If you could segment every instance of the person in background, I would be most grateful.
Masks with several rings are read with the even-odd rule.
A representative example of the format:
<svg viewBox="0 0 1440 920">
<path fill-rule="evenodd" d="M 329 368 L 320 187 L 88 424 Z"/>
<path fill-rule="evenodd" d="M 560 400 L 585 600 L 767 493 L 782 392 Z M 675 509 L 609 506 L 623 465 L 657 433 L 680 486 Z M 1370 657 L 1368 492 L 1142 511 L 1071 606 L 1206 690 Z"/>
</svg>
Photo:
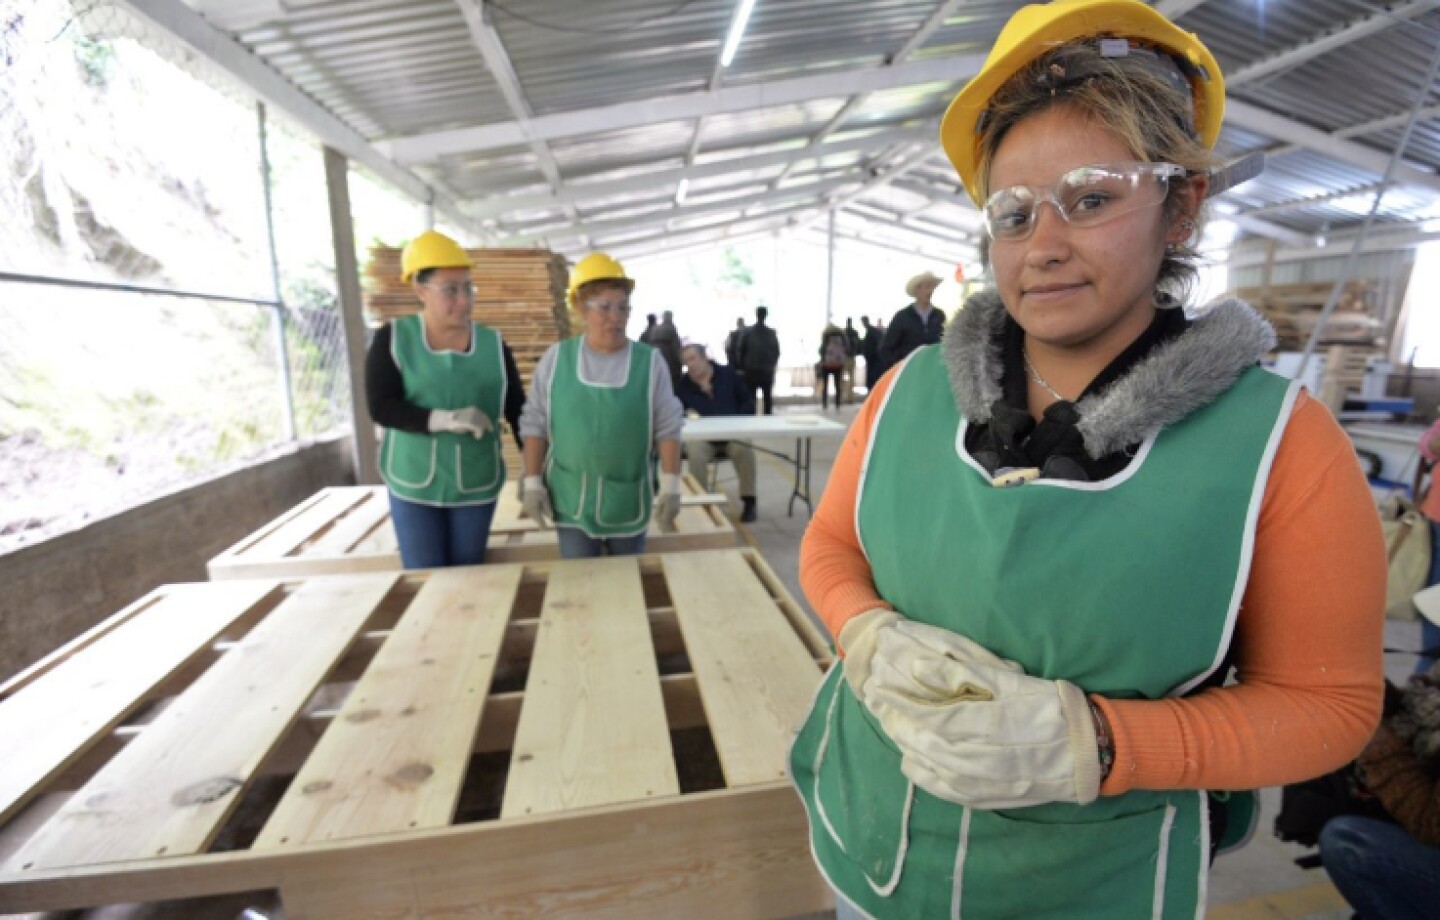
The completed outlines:
<svg viewBox="0 0 1440 920">
<path fill-rule="evenodd" d="M 648 344 L 659 351 L 665 362 L 673 383 L 679 383 L 681 372 L 681 340 L 673 319 L 673 313 L 667 310 L 663 312 L 661 320 L 655 327 Z"/>
<path fill-rule="evenodd" d="M 845 392 L 848 400 L 854 403 L 854 391 L 856 387 L 856 360 L 861 351 L 861 338 L 854 326 L 853 319 L 847 317 L 844 329 L 846 340 L 846 360 L 844 371 Z"/>
<path fill-rule="evenodd" d="M 646 327 L 641 332 L 638 337 L 639 342 L 645 344 L 650 344 L 655 333 L 657 325 L 657 319 L 656 314 L 646 314 Z"/>
<path fill-rule="evenodd" d="M 848 430 L 801 548 L 800 583 L 844 658 L 825 679 L 790 753 L 790 774 L 809 816 L 811 851 L 836 893 L 838 918 L 1202 918 L 1212 846 L 1243 840 L 1258 789 L 1325 774 L 1352 760 L 1373 733 L 1380 714 L 1386 562 L 1379 518 L 1350 441 L 1325 407 L 1298 384 L 1258 366 L 1276 340 L 1265 318 L 1237 299 L 1214 303 L 1191 320 L 1182 304 L 1195 285 L 1205 197 L 1240 173 L 1215 168 L 1225 95 L 1219 64 L 1201 41 L 1140 0 L 1060 0 L 1017 10 L 942 120 L 939 140 L 984 223 L 994 289 L 970 297 L 938 345 L 919 347 L 886 375 Z"/>
<path fill-rule="evenodd" d="M 740 372 L 739 357 L 740 343 L 745 331 L 745 325 L 743 317 L 737 317 L 735 328 L 727 335 L 724 345 L 727 364 L 739 374 Z"/>
<path fill-rule="evenodd" d="M 906 295 L 912 298 L 912 303 L 895 314 L 888 327 L 881 348 L 881 358 L 887 369 L 898 364 L 917 348 L 939 342 L 944 331 L 945 321 L 943 313 L 932 306 L 932 297 L 942 279 L 928 271 L 910 279 L 905 286 Z"/>
<path fill-rule="evenodd" d="M 861 324 L 864 331 L 861 340 L 860 352 L 865 364 L 865 385 L 867 394 L 878 382 L 878 377 L 875 372 L 878 359 L 880 337 L 875 326 L 870 323 L 868 316 L 861 316 Z"/>
<path fill-rule="evenodd" d="M 635 284 L 617 260 L 597 251 L 580 260 L 571 275 L 568 298 L 583 320 L 583 334 L 552 345 L 538 363 L 520 425 L 524 446 L 525 477 L 522 500 L 526 515 L 542 527 L 553 521 L 558 530 L 561 556 L 568 559 L 643 553 L 652 507 L 661 529 L 672 531 L 680 509 L 680 435 L 683 425 L 683 411 L 660 353 L 650 346 L 630 341 L 624 334 L 631 310 L 629 296 Z M 652 493 L 651 450 L 659 450 L 661 470 L 658 499 Z"/>
<path fill-rule="evenodd" d="M 1413 494 L 1422 514 L 1428 519 L 1430 531 L 1432 559 L 1426 586 L 1440 584 L 1440 490 L 1434 487 L 1434 467 L 1440 456 L 1440 420 L 1436 420 L 1422 436 L 1419 442 L 1421 461 L 1417 467 Z M 1421 650 L 1431 650 L 1440 648 L 1440 626 L 1423 617 L 1421 621 Z M 1422 656 L 1417 662 L 1416 673 L 1424 672 L 1434 660 Z"/>
<path fill-rule="evenodd" d="M 1320 835 L 1321 858 L 1329 876 L 1362 920 L 1433 920 L 1440 902 L 1440 664 L 1427 659 L 1428 671 L 1413 677 L 1401 690 L 1387 684 L 1384 721 L 1357 761 L 1366 789 L 1379 800 L 1394 822 L 1359 816 L 1339 816 L 1327 822 Z"/>
<path fill-rule="evenodd" d="M 764 415 L 773 415 L 772 391 L 780 354 L 778 338 L 774 330 L 766 324 L 768 309 L 762 305 L 755 310 L 756 322 L 747 328 L 742 337 L 738 356 L 739 366 L 746 382 L 753 392 L 758 389 L 761 395 Z"/>
<path fill-rule="evenodd" d="M 388 487 L 391 514 L 404 566 L 408 569 L 477 564 L 483 562 L 497 497 L 506 477 L 496 420 L 503 414 L 517 437 L 525 391 L 513 355 L 498 332 L 472 320 L 474 297 L 470 258 L 455 240 L 431 229 L 411 240 L 402 251 L 402 281 L 410 284 L 422 306 L 420 313 L 398 318 L 377 331 L 367 353 L 365 373 L 368 409 L 374 422 L 385 429 L 380 451 L 380 472 Z"/>
<path fill-rule="evenodd" d="M 716 364 L 709 359 L 703 345 L 691 344 L 684 347 L 682 357 L 686 371 L 677 389 L 679 398 L 686 411 L 702 417 L 717 416 L 753 416 L 755 412 L 754 395 L 736 371 L 729 367 Z M 739 482 L 739 492 L 742 502 L 741 522 L 750 523 L 756 519 L 756 472 L 754 452 L 747 443 L 732 440 L 716 442 L 690 441 L 686 446 L 690 473 L 698 482 L 707 483 L 708 466 L 717 453 L 722 451 L 733 462 Z"/>
<path fill-rule="evenodd" d="M 843 390 L 842 378 L 848 357 L 847 352 L 847 339 L 844 331 L 832 324 L 828 324 L 823 332 L 819 352 L 817 367 L 822 409 L 828 409 L 828 394 L 831 381 L 834 383 L 836 407 L 837 411 L 843 406 Z"/>
</svg>

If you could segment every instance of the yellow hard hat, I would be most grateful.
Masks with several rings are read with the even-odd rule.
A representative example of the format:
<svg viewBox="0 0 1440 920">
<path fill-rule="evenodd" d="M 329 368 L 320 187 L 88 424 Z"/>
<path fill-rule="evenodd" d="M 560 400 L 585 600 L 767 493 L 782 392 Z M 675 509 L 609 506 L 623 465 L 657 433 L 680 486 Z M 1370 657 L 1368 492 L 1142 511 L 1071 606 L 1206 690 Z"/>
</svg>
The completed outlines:
<svg viewBox="0 0 1440 920">
<path fill-rule="evenodd" d="M 578 307 L 575 294 L 582 285 L 594 281 L 612 279 L 624 282 L 627 292 L 633 291 L 636 282 L 627 276 L 621 263 L 607 254 L 600 252 L 595 252 L 586 256 L 579 261 L 571 273 L 568 292 L 568 297 L 571 307 Z"/>
<path fill-rule="evenodd" d="M 455 240 L 435 230 L 427 230 L 414 238 L 404 247 L 401 258 L 402 282 L 408 283 L 420 271 L 433 268 L 472 268 L 472 263 L 465 251 Z"/>
<path fill-rule="evenodd" d="M 1224 110 L 1225 88 L 1219 64 L 1197 36 L 1176 26 L 1160 13 L 1139 0 L 1056 0 L 1052 3 L 1027 5 L 1014 14 L 999 35 L 979 73 L 954 97 L 941 123 L 940 141 L 972 200 L 983 206 L 978 185 L 979 139 L 981 120 L 995 92 L 1009 79 L 1046 52 L 1074 40 L 1092 37 L 1127 38 L 1160 49 L 1186 63 L 1195 106 L 1194 129 L 1207 148 L 1213 148 L 1219 134 Z"/>
</svg>

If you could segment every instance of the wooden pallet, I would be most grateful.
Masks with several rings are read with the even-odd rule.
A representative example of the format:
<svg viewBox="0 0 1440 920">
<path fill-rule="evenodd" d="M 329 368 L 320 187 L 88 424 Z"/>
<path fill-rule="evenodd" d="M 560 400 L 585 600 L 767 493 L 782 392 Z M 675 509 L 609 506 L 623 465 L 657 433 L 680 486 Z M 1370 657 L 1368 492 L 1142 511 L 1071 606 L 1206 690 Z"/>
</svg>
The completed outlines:
<svg viewBox="0 0 1440 920">
<path fill-rule="evenodd" d="M 390 515 L 386 488 L 382 486 L 327 487 L 210 560 L 207 571 L 212 579 L 296 577 L 354 572 L 395 571 L 403 568 Z M 656 553 L 731 548 L 740 544 L 739 534 L 725 512 L 727 498 L 721 493 L 707 493 L 688 473 L 682 477 L 682 507 L 674 533 L 664 533 L 652 522 L 647 539 L 647 551 Z M 523 514 L 515 481 L 508 482 L 498 499 L 485 561 L 495 563 L 554 560 L 560 558 L 557 532 L 552 528 L 540 528 Z"/>
<path fill-rule="evenodd" d="M 828 645 L 757 553 L 738 549 L 669 555 L 171 586 L 159 589 L 0 688 L 0 914 L 278 889 L 289 920 L 513 916 L 557 918 L 781 917 L 826 909 L 830 895 L 811 862 L 803 810 L 786 776 L 787 748 L 831 659 Z"/>
</svg>

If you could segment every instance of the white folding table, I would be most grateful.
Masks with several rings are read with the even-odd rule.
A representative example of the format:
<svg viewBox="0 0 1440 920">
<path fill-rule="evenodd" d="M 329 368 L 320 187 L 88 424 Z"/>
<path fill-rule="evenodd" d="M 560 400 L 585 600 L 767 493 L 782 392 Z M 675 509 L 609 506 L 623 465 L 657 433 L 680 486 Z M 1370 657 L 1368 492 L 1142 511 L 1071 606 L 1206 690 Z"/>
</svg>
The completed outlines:
<svg viewBox="0 0 1440 920">
<path fill-rule="evenodd" d="M 683 442 L 716 441 L 743 441 L 753 448 L 785 461 L 794 468 L 794 484 L 786 514 L 793 516 L 793 503 L 799 497 L 814 514 L 810 495 L 812 444 L 814 438 L 843 438 L 848 426 L 814 414 L 784 414 L 764 416 L 715 416 L 686 420 L 682 436 Z M 761 446 L 754 442 L 764 439 L 793 438 L 797 441 L 794 455 Z"/>
</svg>

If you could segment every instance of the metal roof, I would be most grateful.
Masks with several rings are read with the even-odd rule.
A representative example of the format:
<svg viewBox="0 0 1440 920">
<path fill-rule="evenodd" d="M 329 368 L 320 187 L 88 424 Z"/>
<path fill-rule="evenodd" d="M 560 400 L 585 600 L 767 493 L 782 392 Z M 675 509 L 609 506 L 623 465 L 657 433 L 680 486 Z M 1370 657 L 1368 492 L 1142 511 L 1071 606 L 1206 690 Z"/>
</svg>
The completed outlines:
<svg viewBox="0 0 1440 920">
<path fill-rule="evenodd" d="M 630 256 L 757 233 L 804 232 L 838 208 L 837 227 L 849 236 L 958 260 L 975 257 L 977 216 L 940 151 L 935 128 L 952 94 L 975 71 L 1008 17 L 1024 3 L 982 0 L 759 0 L 731 67 L 720 67 L 721 48 L 740 0 L 407 0 L 127 0 L 135 11 L 173 32 L 330 140 L 339 131 L 350 155 L 388 179 L 427 189 L 486 243 L 547 244 L 572 256 L 604 246 Z M 1267 173 L 1227 194 L 1217 211 L 1239 222 L 1245 234 L 1302 246 L 1307 238 L 1342 232 L 1363 220 L 1411 109 L 1423 93 L 1421 116 L 1378 217 L 1383 228 L 1434 234 L 1440 215 L 1440 95 L 1424 81 L 1440 39 L 1440 0 L 1382 3 L 1360 0 L 1157 0 L 1155 5 L 1206 41 L 1226 73 L 1229 105 L 1219 150 L 1227 156 L 1264 149 L 1270 158 Z M 297 89 L 308 111 L 294 112 Z"/>
</svg>

